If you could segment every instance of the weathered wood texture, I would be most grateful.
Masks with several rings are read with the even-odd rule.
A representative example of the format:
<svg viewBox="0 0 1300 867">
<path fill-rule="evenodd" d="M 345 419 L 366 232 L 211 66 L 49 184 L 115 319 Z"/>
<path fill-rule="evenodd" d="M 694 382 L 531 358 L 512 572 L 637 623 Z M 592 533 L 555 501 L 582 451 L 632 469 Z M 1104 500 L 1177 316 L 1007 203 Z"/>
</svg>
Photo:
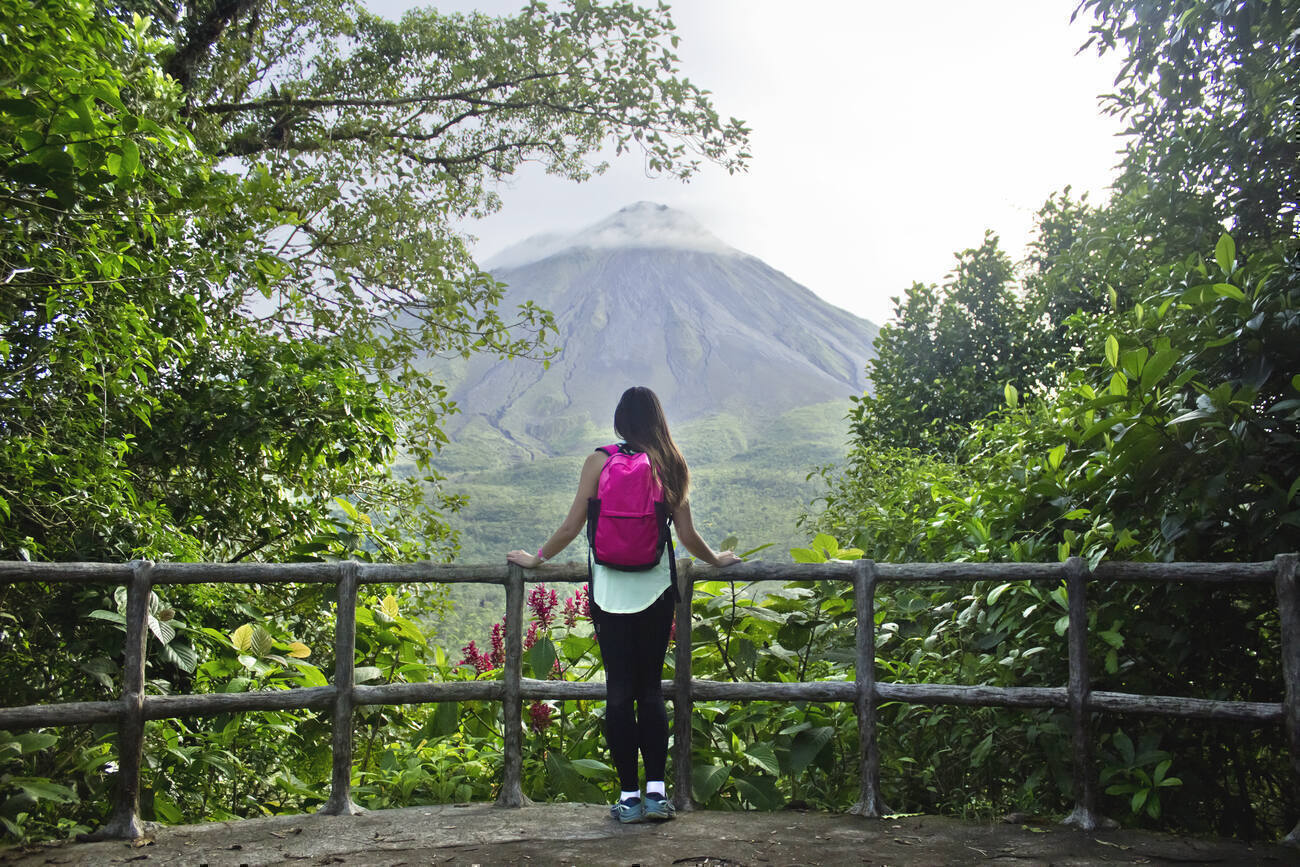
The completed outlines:
<svg viewBox="0 0 1300 867">
<path fill-rule="evenodd" d="M 234 583 L 334 583 L 337 578 L 337 563 L 157 563 L 154 568 L 153 584 Z M 1101 563 L 1092 573 L 1094 580 L 1196 582 L 1238 584 L 1247 583 L 1270 584 L 1274 579 L 1274 561 L 1251 563 Z M 1017 563 L 877 563 L 878 580 L 894 582 L 1007 581 L 1021 580 L 1060 581 L 1066 576 L 1062 564 Z M 505 584 L 508 564 L 462 565 L 419 562 L 404 564 L 358 563 L 360 584 L 405 583 L 474 583 Z M 774 563 L 751 561 L 721 569 L 683 559 L 679 566 L 693 565 L 692 581 L 852 580 L 854 565 L 849 560 L 817 564 Z M 132 573 L 130 564 L 0 562 L 0 583 L 27 581 L 126 584 Z M 525 583 L 579 583 L 588 580 L 585 562 L 548 563 L 525 573 Z"/>
<path fill-rule="evenodd" d="M 117 739 L 119 768 L 113 806 L 109 817 L 100 833 L 105 837 L 135 839 L 145 832 L 140 814 L 140 773 L 143 755 L 146 646 L 152 563 L 145 561 L 133 564 L 132 575 L 127 586 L 126 624 L 127 630 L 123 667 L 123 692 L 121 700 L 121 714 Z"/>
<path fill-rule="evenodd" d="M 854 698 L 859 730 L 860 791 L 858 800 L 848 812 L 870 818 L 880 818 L 891 812 L 885 805 L 881 796 L 879 783 L 880 759 L 877 735 L 877 697 L 874 666 L 876 643 L 874 619 L 874 597 L 878 571 L 873 561 L 863 560 L 856 563 L 854 579 L 855 616 L 858 627 L 856 631 L 855 694 Z"/>
<path fill-rule="evenodd" d="M 521 807 L 532 802 L 522 793 L 522 746 L 523 742 L 521 692 L 523 615 L 524 603 L 524 569 L 511 563 L 506 584 L 505 655 L 503 678 L 503 710 L 504 750 L 502 787 L 497 802 L 498 806 Z"/>
<path fill-rule="evenodd" d="M 1067 633 L 1068 657 L 1068 698 L 1071 717 L 1071 735 L 1074 807 L 1063 823 L 1089 832 L 1100 827 L 1105 823 L 1096 808 L 1096 776 L 1093 771 L 1093 745 L 1091 733 L 1091 713 L 1089 709 L 1090 682 L 1087 652 L 1087 570 L 1082 558 L 1070 557 L 1066 565 L 1066 578 L 1068 598 L 1068 626 Z"/>
<path fill-rule="evenodd" d="M 1280 615 L 1284 687 L 1284 707 L 1285 729 L 1290 751 L 1292 795 L 1300 801 L 1300 589 L 1296 554 L 1286 554 L 1276 558 L 1277 565 L 1275 583 Z M 1288 843 L 1300 846 L 1300 822 L 1283 839 Z"/>
<path fill-rule="evenodd" d="M 675 610 L 676 639 L 674 649 L 674 678 L 671 691 L 674 696 L 673 743 L 674 804 L 678 811 L 687 812 L 696 807 L 691 794 L 692 772 L 691 759 L 693 698 L 691 692 L 692 670 L 692 601 L 694 585 L 692 578 L 693 564 L 684 561 L 678 567 L 678 586 L 680 597 Z"/>
<path fill-rule="evenodd" d="M 100 583 L 124 585 L 130 581 L 133 573 L 132 563 L 55 563 L 16 561 L 2 561 L 0 565 L 0 583 L 40 582 L 55 583 Z"/>
<path fill-rule="evenodd" d="M 335 670 L 332 718 L 332 753 L 331 788 L 328 800 L 318 812 L 333 815 L 356 815 L 363 811 L 351 798 L 351 769 L 353 749 L 353 692 L 355 671 L 356 606 L 358 587 L 358 564 L 351 561 L 333 565 L 338 583 L 335 631 Z"/>
<path fill-rule="evenodd" d="M 413 704 L 447 701 L 501 701 L 504 693 L 504 687 L 501 681 L 399 683 L 373 686 L 358 685 L 353 688 L 354 705 L 390 705 Z"/>
<path fill-rule="evenodd" d="M 797 564 L 744 563 L 722 570 L 685 560 L 679 562 L 684 599 L 677 607 L 677 641 L 674 680 L 662 683 L 666 697 L 674 702 L 674 797 L 679 809 L 691 809 L 691 714 L 695 701 L 853 702 L 859 719 L 861 790 L 854 812 L 873 817 L 889 812 L 880 801 L 876 707 L 883 701 L 919 704 L 1069 709 L 1072 719 L 1076 809 L 1066 821 L 1090 829 L 1107 822 L 1097 814 L 1090 717 L 1096 711 L 1286 726 L 1296 797 L 1300 800 L 1300 591 L 1297 587 L 1296 555 L 1290 553 L 1263 564 L 1103 563 L 1091 575 L 1078 557 L 1064 564 L 878 564 L 868 561 Z M 260 710 L 332 709 L 334 758 L 330 799 L 321 812 L 359 812 L 350 795 L 353 708 L 357 705 L 406 704 L 445 701 L 502 701 L 505 737 L 501 805 L 527 804 L 522 791 L 522 700 L 605 699 L 605 683 L 523 679 L 522 632 L 525 584 L 587 581 L 585 563 L 549 563 L 534 571 L 500 565 L 314 563 L 304 564 L 136 564 L 0 563 L 0 583 L 31 581 L 127 584 L 128 600 L 123 692 L 119 701 L 0 708 L 0 729 L 113 721 L 119 722 L 119 791 L 106 826 L 94 836 L 137 837 L 144 832 L 139 815 L 139 777 L 144 720 Z M 1179 581 L 1254 586 L 1274 582 L 1281 616 L 1286 697 L 1283 703 L 1243 702 L 1091 691 L 1087 660 L 1087 585 L 1096 581 Z M 152 584 L 226 583 L 336 583 L 338 587 L 334 685 L 317 688 L 203 695 L 144 696 L 144 668 L 149 590 Z M 879 682 L 874 675 L 874 593 L 879 581 L 936 583 L 1017 580 L 1066 582 L 1069 592 L 1069 684 L 1064 687 L 999 687 L 976 685 Z M 853 581 L 859 627 L 854 681 L 790 683 L 716 682 L 691 677 L 691 596 L 695 582 L 712 580 L 740 581 L 795 580 Z M 356 598 L 361 583 L 464 582 L 505 584 L 507 591 L 506 661 L 502 680 L 360 686 L 354 684 Z M 1286 840 L 1300 844 L 1300 824 Z"/>
<path fill-rule="evenodd" d="M 120 700 L 115 701 L 71 702 L 0 708 L 0 730 L 8 730 L 117 721 L 121 718 L 122 705 Z"/>
<path fill-rule="evenodd" d="M 236 693 L 222 693 L 193 695 L 148 696 L 144 706 L 145 719 L 151 720 L 219 715 L 217 714 L 302 709 L 326 710 L 333 707 L 337 693 L 335 686 Z"/>
<path fill-rule="evenodd" d="M 1093 579 L 1103 581 L 1207 583 L 1230 584 L 1259 584 L 1268 585 L 1274 581 L 1275 561 L 1248 563 L 1158 563 L 1108 562 L 1099 564 L 1092 572 Z"/>
<path fill-rule="evenodd" d="M 147 696 L 144 701 L 144 719 L 151 720 L 260 711 L 332 708 L 336 691 L 334 686 L 253 692 L 192 695 Z M 1088 702 L 1089 711 L 1228 721 L 1266 725 L 1281 724 L 1285 717 L 1282 703 L 1238 702 L 1093 691 Z M 1022 708 L 1069 708 L 1066 688 L 1008 687 L 876 682 L 876 703 L 889 701 L 932 706 L 953 705 Z M 501 701 L 504 687 L 500 680 L 388 684 L 375 686 L 358 685 L 353 688 L 353 706 L 414 704 L 444 701 Z M 752 682 L 738 684 L 691 678 L 689 688 L 692 699 L 701 697 L 701 691 L 714 700 L 762 700 L 857 701 L 855 685 L 837 681 L 800 684 Z M 0 709 L 0 729 L 7 730 L 118 721 L 123 708 L 120 700 L 21 706 Z M 605 683 L 521 679 L 520 699 L 604 701 L 606 694 Z M 682 689 L 681 678 L 661 681 L 665 698 L 675 702 Z"/>
</svg>

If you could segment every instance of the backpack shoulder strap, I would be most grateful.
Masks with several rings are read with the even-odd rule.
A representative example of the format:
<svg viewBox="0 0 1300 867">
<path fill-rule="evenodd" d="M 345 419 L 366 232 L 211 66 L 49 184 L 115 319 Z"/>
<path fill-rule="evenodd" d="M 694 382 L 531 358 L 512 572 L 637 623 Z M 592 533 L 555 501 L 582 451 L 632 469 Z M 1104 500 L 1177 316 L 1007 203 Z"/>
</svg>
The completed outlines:
<svg viewBox="0 0 1300 867">
<path fill-rule="evenodd" d="M 618 443 L 597 447 L 594 451 L 604 452 L 610 458 L 620 450 L 620 445 Z"/>
</svg>

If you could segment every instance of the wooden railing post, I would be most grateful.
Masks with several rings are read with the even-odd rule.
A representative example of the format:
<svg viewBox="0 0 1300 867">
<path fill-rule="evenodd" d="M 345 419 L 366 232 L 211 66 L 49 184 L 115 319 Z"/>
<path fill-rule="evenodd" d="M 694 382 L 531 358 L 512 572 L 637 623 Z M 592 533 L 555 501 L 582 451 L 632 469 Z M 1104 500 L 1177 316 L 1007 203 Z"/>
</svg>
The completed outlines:
<svg viewBox="0 0 1300 867">
<path fill-rule="evenodd" d="M 508 566 L 506 589 L 505 657 L 503 676 L 503 698 L 504 752 L 502 788 L 497 801 L 497 806 L 522 807 L 532 802 L 522 793 L 522 758 L 523 740 L 521 694 L 522 656 L 522 632 L 524 601 L 524 569 L 513 563 Z"/>
<path fill-rule="evenodd" d="M 353 751 L 353 721 L 355 672 L 356 616 L 359 565 L 354 561 L 342 561 L 339 566 L 338 591 L 335 630 L 335 693 L 332 718 L 332 775 L 330 797 L 318 812 L 331 815 L 355 815 L 365 811 L 351 799 L 351 778 Z"/>
<path fill-rule="evenodd" d="M 691 811 L 696 807 L 692 794 L 693 771 L 691 762 L 693 701 L 692 696 L 692 603 L 694 584 L 691 562 L 687 561 L 678 566 L 680 598 L 675 610 L 674 696 L 673 748 L 674 754 L 674 804 L 679 812 Z"/>
<path fill-rule="evenodd" d="M 145 669 L 152 568 L 152 561 L 135 561 L 132 565 L 133 572 L 127 587 L 126 636 L 124 651 L 122 705 L 118 737 L 118 766 L 115 798 L 110 815 L 103 828 L 86 837 L 93 839 L 134 839 L 143 836 L 145 829 L 140 816 L 140 776 L 143 754 Z"/>
<path fill-rule="evenodd" d="M 1096 811 L 1096 786 L 1090 713 L 1088 703 L 1091 688 L 1087 652 L 1087 581 L 1090 573 L 1081 557 L 1070 557 L 1065 565 L 1068 600 L 1068 663 L 1069 667 L 1068 698 L 1072 724 L 1071 731 L 1073 763 L 1073 791 L 1075 803 L 1073 811 L 1063 820 L 1063 824 L 1090 831 L 1109 825 Z"/>
<path fill-rule="evenodd" d="M 1275 559 L 1275 583 L 1280 615 L 1282 664 L 1284 681 L 1284 696 L 1283 705 L 1285 729 L 1290 755 L 1293 801 L 1300 804 L 1300 591 L 1297 587 L 1297 553 L 1277 555 Z M 1283 839 L 1283 843 L 1300 846 L 1300 821 Z"/>
<path fill-rule="evenodd" d="M 858 560 L 854 565 L 854 583 L 856 620 L 855 707 L 858 719 L 860 768 L 860 799 L 849 810 L 851 814 L 872 818 L 880 818 L 890 812 L 882 800 L 879 783 L 880 759 L 877 731 L 877 702 L 874 667 L 875 654 L 874 599 L 877 576 L 876 564 L 871 560 Z"/>
</svg>

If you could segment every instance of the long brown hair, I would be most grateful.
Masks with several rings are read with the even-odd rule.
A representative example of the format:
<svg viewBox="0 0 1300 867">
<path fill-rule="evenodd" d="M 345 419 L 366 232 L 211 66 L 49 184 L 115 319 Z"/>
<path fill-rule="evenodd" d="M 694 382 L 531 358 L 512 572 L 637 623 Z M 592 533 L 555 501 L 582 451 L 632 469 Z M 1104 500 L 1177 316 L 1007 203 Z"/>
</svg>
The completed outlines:
<svg viewBox="0 0 1300 867">
<path fill-rule="evenodd" d="M 686 500 L 689 487 L 689 468 L 671 436 L 660 401 L 651 389 L 641 386 L 636 386 L 626 390 L 621 397 L 614 414 L 614 431 L 632 448 L 648 454 L 667 503 L 674 510 Z"/>
</svg>

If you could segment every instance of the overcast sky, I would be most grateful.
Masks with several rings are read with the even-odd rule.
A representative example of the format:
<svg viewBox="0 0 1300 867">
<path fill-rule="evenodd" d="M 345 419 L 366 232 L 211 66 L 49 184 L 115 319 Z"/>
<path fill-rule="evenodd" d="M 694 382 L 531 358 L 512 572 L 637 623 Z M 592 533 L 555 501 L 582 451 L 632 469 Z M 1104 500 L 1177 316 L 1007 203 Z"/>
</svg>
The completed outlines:
<svg viewBox="0 0 1300 867">
<path fill-rule="evenodd" d="M 1005 249 L 1018 256 L 1029 236 L 1033 215 L 1048 195 L 1068 185 L 1103 201 L 1122 145 L 1118 121 L 1100 112 L 1097 95 L 1110 91 L 1119 62 L 1076 51 L 1087 37 L 1087 20 L 1069 24 L 1077 0 L 804 0 L 677 0 L 672 4 L 683 74 L 712 91 L 719 114 L 742 118 L 752 129 L 752 168 L 737 177 L 710 166 L 688 184 L 647 176 L 635 154 L 615 161 L 607 173 L 583 184 L 559 181 L 527 166 L 502 192 L 502 211 L 465 227 L 478 238 L 480 260 L 535 233 L 576 230 L 638 200 L 656 201 L 686 211 L 728 244 L 765 260 L 832 303 L 880 324 L 892 316 L 891 296 L 900 295 L 913 281 L 938 282 L 950 271 L 955 251 L 979 245 L 986 228 L 1000 234 Z M 520 0 L 462 0 L 426 3 L 409 0 L 365 0 L 372 10 L 393 18 L 416 6 L 507 15 L 521 7 Z"/>
</svg>

